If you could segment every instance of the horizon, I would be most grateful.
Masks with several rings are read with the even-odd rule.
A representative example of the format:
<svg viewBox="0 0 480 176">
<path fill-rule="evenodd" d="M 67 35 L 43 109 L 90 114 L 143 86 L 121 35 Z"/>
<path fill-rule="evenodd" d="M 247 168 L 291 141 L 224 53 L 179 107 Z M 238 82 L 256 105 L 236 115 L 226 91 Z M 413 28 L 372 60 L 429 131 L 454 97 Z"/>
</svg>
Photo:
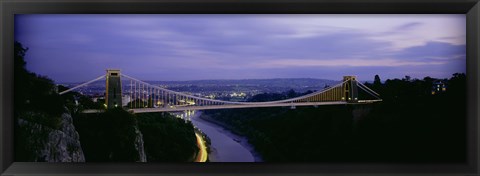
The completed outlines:
<svg viewBox="0 0 480 176">
<path fill-rule="evenodd" d="M 355 75 L 362 81 L 371 81 L 377 74 L 383 80 L 408 77 L 422 79 L 428 76 L 441 79 L 449 78 L 455 73 L 466 73 L 466 21 L 464 14 L 395 15 L 389 14 L 367 15 L 301 15 L 297 14 L 281 15 L 63 15 L 15 15 L 15 39 L 29 49 L 25 57 L 27 70 L 49 77 L 57 83 L 66 82 L 84 82 L 106 73 L 104 68 L 118 68 L 132 76 L 143 80 L 160 81 L 236 80 L 261 79 L 292 79 L 305 78 L 335 80 L 341 80 L 344 75 Z"/>
<path fill-rule="evenodd" d="M 332 81 L 341 81 L 341 79 L 337 80 L 333 79 L 317 78 L 308 78 L 304 77 L 306 78 L 269 78 L 259 79 L 255 78 L 247 79 L 209 79 L 189 80 L 142 80 L 140 81 L 149 82 L 184 82 L 205 81 L 241 81 L 260 80 L 266 80 L 287 79 L 311 79 L 315 80 Z M 446 79 L 450 79 L 453 75 L 451 77 L 441 78 L 432 77 L 428 76 L 421 78 L 410 77 L 411 80 L 422 80 L 427 77 L 429 77 L 433 79 L 441 80 Z M 55 84 L 80 84 L 85 82 L 87 81 L 82 81 L 84 82 L 55 82 Z M 381 80 L 381 83 L 386 83 L 384 82 L 388 80 L 401 79 L 405 78 L 406 75 L 403 77 L 394 78 L 384 79 L 379 75 Z M 374 82 L 374 79 L 368 79 L 362 80 L 364 79 L 358 79 L 358 81 L 363 82 L 370 82 L 368 83 Z M 101 82 L 99 81 L 104 81 L 106 80 L 102 79 L 91 83 Z M 127 78 L 122 78 L 123 81 L 125 79 L 128 80 Z"/>
</svg>

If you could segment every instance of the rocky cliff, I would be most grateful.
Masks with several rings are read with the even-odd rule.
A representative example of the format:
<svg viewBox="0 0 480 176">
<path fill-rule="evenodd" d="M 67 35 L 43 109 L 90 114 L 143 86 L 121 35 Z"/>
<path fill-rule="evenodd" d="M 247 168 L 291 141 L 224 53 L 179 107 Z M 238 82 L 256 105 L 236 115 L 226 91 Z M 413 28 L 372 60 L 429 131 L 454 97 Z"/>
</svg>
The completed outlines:
<svg viewBox="0 0 480 176">
<path fill-rule="evenodd" d="M 135 144 L 135 149 L 138 151 L 139 159 L 137 162 L 147 162 L 147 158 L 145 153 L 144 146 L 143 136 L 139 129 L 138 130 L 138 126 L 135 126 L 135 135 L 136 133 L 135 141 L 134 146 Z"/>
<path fill-rule="evenodd" d="M 23 140 L 25 151 L 29 153 L 29 161 L 40 162 L 38 161 L 51 162 L 85 162 L 85 158 L 79 139 L 79 135 L 75 129 L 71 115 L 67 113 L 63 113 L 61 116 L 61 120 L 59 129 L 55 129 L 36 123 L 31 122 L 20 118 L 17 120 L 19 129 L 18 129 L 24 138 L 19 140 Z M 27 113 L 28 116 L 39 116 L 39 113 Z"/>
</svg>

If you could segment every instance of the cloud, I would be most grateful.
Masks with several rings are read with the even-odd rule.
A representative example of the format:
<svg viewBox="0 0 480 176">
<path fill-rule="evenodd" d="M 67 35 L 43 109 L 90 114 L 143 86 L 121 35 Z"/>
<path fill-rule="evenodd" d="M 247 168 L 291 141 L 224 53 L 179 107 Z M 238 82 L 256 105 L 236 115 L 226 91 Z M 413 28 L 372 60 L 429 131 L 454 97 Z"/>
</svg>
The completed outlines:
<svg viewBox="0 0 480 176">
<path fill-rule="evenodd" d="M 443 70 L 451 72 L 464 70 L 459 62 L 465 61 L 465 25 L 465 19 L 458 15 L 352 15 L 124 15 L 21 15 L 16 17 L 15 38 L 31 48 L 27 54 L 27 66 L 31 70 L 58 80 L 82 80 L 86 77 L 95 77 L 107 67 L 115 67 L 127 71 L 132 75 L 139 74 L 150 80 L 169 77 L 170 80 L 180 79 L 217 78 L 222 77 L 226 78 L 246 76 L 255 77 L 275 76 L 280 77 L 300 76 L 346 74 L 341 71 L 352 73 L 382 72 L 393 70 L 390 75 L 398 75 L 402 72 L 409 73 L 431 72 L 437 74 Z M 458 64 L 452 70 L 448 66 L 454 62 Z M 332 73 L 317 72 L 320 68 Z M 65 66 L 74 66 L 74 69 L 66 69 Z M 84 72 L 83 76 L 77 75 Z"/>
<path fill-rule="evenodd" d="M 445 61 L 404 61 L 396 59 L 379 59 L 371 60 L 373 59 L 368 60 L 364 59 L 333 59 L 329 60 L 309 59 L 278 59 L 278 60 L 262 62 L 254 64 L 252 65 L 261 68 L 271 68 L 294 67 L 389 67 L 408 66 L 431 65 L 436 65 L 445 64 Z"/>
<path fill-rule="evenodd" d="M 452 60 L 466 55 L 466 45 L 456 45 L 448 43 L 442 42 L 436 42 L 432 41 L 427 43 L 424 45 L 407 48 L 401 51 L 402 52 L 397 52 L 396 56 L 398 59 L 409 60 L 416 60 L 428 58 L 438 60 Z"/>
<path fill-rule="evenodd" d="M 395 28 L 396 31 L 400 31 L 411 30 L 417 28 L 419 26 L 423 25 L 423 23 L 417 22 L 411 22 L 409 23 L 403 24 Z"/>
</svg>

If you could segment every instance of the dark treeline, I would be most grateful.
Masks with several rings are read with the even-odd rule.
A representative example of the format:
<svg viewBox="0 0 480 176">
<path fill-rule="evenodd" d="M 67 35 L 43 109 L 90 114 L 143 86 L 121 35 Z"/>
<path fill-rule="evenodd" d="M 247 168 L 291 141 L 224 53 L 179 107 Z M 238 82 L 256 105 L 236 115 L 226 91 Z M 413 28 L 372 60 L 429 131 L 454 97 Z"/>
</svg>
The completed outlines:
<svg viewBox="0 0 480 176">
<path fill-rule="evenodd" d="M 466 113 L 465 74 L 455 74 L 449 79 L 442 80 L 447 86 L 446 91 L 432 94 L 434 82 L 438 80 L 427 77 L 421 80 L 408 78 L 387 80 L 382 84 L 378 75 L 374 84 L 365 84 L 380 94 L 383 102 L 366 105 L 334 105 L 313 107 L 281 108 L 264 108 L 213 110 L 205 111 L 202 118 L 221 122 L 234 132 L 247 137 L 249 141 L 262 156 L 265 161 L 306 162 L 458 162 L 465 161 L 466 155 L 465 123 Z M 262 94 L 252 98 L 257 101 L 285 99 L 288 93 L 281 94 Z M 289 93 L 293 95 L 299 93 Z"/>
<path fill-rule="evenodd" d="M 390 155 L 394 158 L 404 161 L 428 161 L 432 162 L 453 161 L 465 161 L 466 157 L 466 74 L 455 73 L 450 79 L 438 80 L 428 77 L 421 80 L 408 77 L 401 79 L 386 80 L 384 84 L 376 83 L 368 85 L 380 93 L 384 101 L 380 103 L 372 105 L 372 112 L 360 123 L 358 133 L 358 140 L 364 141 L 364 145 L 358 146 L 365 150 L 370 147 L 369 143 L 377 145 L 378 153 L 384 154 L 380 159 L 389 159 Z M 432 90 L 436 89 L 433 83 L 436 81 L 441 81 L 447 85 L 446 92 L 439 92 L 432 95 Z M 394 153 L 389 149 L 397 149 Z"/>
<path fill-rule="evenodd" d="M 38 75 L 26 69 L 26 64 L 24 57 L 28 50 L 29 49 L 25 47 L 20 43 L 15 41 L 14 46 L 14 115 L 16 118 L 20 118 L 56 129 L 59 127 L 61 113 L 65 112 L 63 99 L 56 92 L 56 87 L 52 80 L 44 76 Z M 32 113 L 41 113 L 42 117 L 33 118 L 26 114 L 30 114 Z"/>
</svg>

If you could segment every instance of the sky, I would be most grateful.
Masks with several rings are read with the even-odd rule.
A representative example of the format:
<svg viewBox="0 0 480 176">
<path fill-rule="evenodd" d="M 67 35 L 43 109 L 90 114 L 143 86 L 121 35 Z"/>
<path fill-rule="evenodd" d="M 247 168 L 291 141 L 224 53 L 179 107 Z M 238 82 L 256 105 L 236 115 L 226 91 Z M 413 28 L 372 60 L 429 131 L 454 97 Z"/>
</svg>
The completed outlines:
<svg viewBox="0 0 480 176">
<path fill-rule="evenodd" d="M 121 69 L 122 73 L 143 80 L 178 81 L 189 80 L 295 78 L 315 78 L 341 80 L 343 75 L 356 75 L 359 80 L 372 80 L 377 73 L 382 80 L 408 76 L 421 79 L 427 76 L 438 78 L 449 78 L 454 73 L 466 73 L 466 19 L 464 14 L 376 15 L 344 14 L 340 15 L 314 14 L 293 14 L 247 15 L 243 14 L 231 15 L 220 14 L 186 15 L 163 14 L 147 15 L 98 15 L 30 14 L 15 16 L 15 40 L 20 42 L 29 49 L 26 55 L 27 69 L 38 74 L 47 76 L 57 82 L 82 82 L 91 80 L 105 73 L 108 68 Z"/>
</svg>

